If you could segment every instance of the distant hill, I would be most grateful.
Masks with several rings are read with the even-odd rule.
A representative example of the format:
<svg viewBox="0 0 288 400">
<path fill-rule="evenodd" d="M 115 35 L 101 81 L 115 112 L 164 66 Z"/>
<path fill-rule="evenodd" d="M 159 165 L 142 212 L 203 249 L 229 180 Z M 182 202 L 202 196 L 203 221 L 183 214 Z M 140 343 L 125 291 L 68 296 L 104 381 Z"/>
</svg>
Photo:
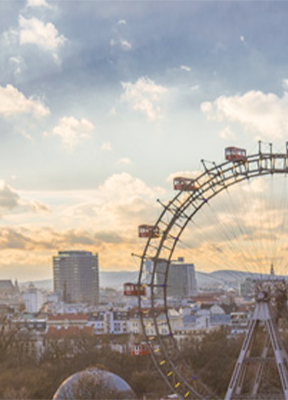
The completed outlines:
<svg viewBox="0 0 288 400">
<path fill-rule="evenodd" d="M 99 274 L 100 287 L 105 287 L 109 288 L 122 289 L 123 283 L 128 282 L 136 282 L 138 277 L 138 271 L 100 271 Z M 42 289 L 49 290 L 53 290 L 53 280 L 43 280 L 33 281 L 33 283 L 37 288 Z M 30 281 L 20 282 L 19 285 L 22 288 L 29 285 Z"/>
<path fill-rule="evenodd" d="M 228 282 L 242 281 L 249 277 L 250 278 L 264 278 L 269 276 L 271 276 L 267 274 L 253 273 L 244 271 L 224 270 L 219 270 L 217 271 L 211 272 L 209 275 L 214 277 L 215 279 L 223 281 Z"/>
<path fill-rule="evenodd" d="M 53 280 L 51 279 L 46 279 L 48 280 L 29 281 L 23 282 L 19 282 L 19 284 L 20 288 L 27 287 L 32 281 L 37 288 L 42 289 L 49 290 L 53 290 Z"/>
<path fill-rule="evenodd" d="M 112 287 L 118 289 L 122 289 L 124 283 L 127 282 L 133 282 L 131 283 L 137 282 L 139 272 L 137 271 L 100 271 L 99 275 L 100 287 L 104 288 L 105 287 Z"/>
<path fill-rule="evenodd" d="M 209 274 L 217 279 L 227 281 L 236 281 L 245 279 L 249 276 L 251 276 L 252 275 L 247 272 L 240 271 L 224 270 L 220 270 L 212 272 Z"/>
<path fill-rule="evenodd" d="M 232 283 L 240 282 L 244 280 L 248 277 L 254 278 L 261 277 L 265 277 L 265 275 L 261 275 L 256 273 L 251 273 L 243 271 L 223 270 L 220 270 L 209 273 L 201 272 L 196 271 L 196 279 L 199 287 L 207 286 L 211 286 L 223 283 L 227 284 Z M 138 271 L 100 271 L 99 275 L 100 285 L 101 288 L 109 288 L 122 289 L 124 282 L 137 282 L 138 278 Z M 53 290 L 53 280 L 40 280 L 38 281 L 33 281 L 34 285 L 38 288 L 49 290 Z M 30 281 L 19 283 L 21 287 L 29 285 Z"/>
<path fill-rule="evenodd" d="M 112 272 L 100 271 L 100 287 L 112 287 L 120 290 L 125 282 L 137 282 L 138 278 L 138 271 L 126 271 Z M 199 286 L 213 285 L 218 284 L 224 282 L 221 278 L 208 273 L 198 272 L 196 270 L 196 279 Z"/>
</svg>

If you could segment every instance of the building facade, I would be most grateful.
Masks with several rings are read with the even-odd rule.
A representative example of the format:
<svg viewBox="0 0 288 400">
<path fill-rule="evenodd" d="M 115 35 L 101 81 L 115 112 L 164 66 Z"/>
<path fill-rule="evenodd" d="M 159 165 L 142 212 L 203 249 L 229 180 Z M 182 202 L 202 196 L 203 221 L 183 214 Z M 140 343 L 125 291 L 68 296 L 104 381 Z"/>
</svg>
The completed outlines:
<svg viewBox="0 0 288 400">
<path fill-rule="evenodd" d="M 28 289 L 23 293 L 23 300 L 25 304 L 26 311 L 30 313 L 37 313 L 41 308 L 46 301 L 46 296 L 41 291 L 36 288 L 32 282 L 29 285 Z"/>
<path fill-rule="evenodd" d="M 94 333 L 98 335 L 104 334 L 121 335 L 130 333 L 129 316 L 129 312 L 126 310 L 117 310 L 109 309 L 111 310 L 100 311 L 94 312 L 90 314 L 88 322 L 88 326 L 94 326 Z"/>
<path fill-rule="evenodd" d="M 59 294 L 62 300 L 67 303 L 83 303 L 98 304 L 99 298 L 99 275 L 98 254 L 92 254 L 91 252 L 83 251 L 60 251 L 57 256 L 53 257 L 54 291 Z"/>
<path fill-rule="evenodd" d="M 169 270 L 167 284 L 167 295 L 170 296 L 191 297 L 197 295 L 197 281 L 196 281 L 194 264 L 189 263 L 185 263 L 184 258 L 180 257 L 176 261 L 172 261 L 169 267 Z M 164 284 L 165 278 L 166 265 L 160 262 L 157 266 L 156 271 L 156 276 L 157 284 L 160 285 Z"/>
</svg>

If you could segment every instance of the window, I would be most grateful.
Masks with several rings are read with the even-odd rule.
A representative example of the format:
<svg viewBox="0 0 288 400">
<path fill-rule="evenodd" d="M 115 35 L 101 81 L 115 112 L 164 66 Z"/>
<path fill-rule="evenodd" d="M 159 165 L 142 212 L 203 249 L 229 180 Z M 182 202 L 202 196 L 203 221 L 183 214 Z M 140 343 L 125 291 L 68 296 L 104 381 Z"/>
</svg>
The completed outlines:
<svg viewBox="0 0 288 400">
<path fill-rule="evenodd" d="M 116 322 L 115 324 L 114 322 L 114 331 L 116 332 L 120 332 L 121 330 L 121 324 Z"/>
</svg>

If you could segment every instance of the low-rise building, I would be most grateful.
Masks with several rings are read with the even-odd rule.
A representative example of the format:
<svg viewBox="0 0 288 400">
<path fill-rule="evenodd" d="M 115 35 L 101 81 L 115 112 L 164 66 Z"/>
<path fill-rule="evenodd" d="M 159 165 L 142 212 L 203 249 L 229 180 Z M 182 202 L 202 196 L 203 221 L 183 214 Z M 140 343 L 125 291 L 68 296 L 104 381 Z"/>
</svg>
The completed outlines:
<svg viewBox="0 0 288 400">
<path fill-rule="evenodd" d="M 115 311 L 111 310 L 113 311 L 108 312 L 108 324 L 110 327 L 110 333 L 113 334 L 126 334 L 130 332 L 129 319 L 129 312 L 127 311 Z"/>
<path fill-rule="evenodd" d="M 65 314 L 49 315 L 48 317 L 47 324 L 47 328 L 49 331 L 49 328 L 54 327 L 57 329 L 61 329 L 62 327 L 66 329 L 71 326 L 75 327 L 82 328 L 87 325 L 88 318 L 88 314 L 81 313 L 75 314 L 69 314 Z"/>
<path fill-rule="evenodd" d="M 21 330 L 25 329 L 29 332 L 44 332 L 46 331 L 47 323 L 47 317 L 43 316 L 36 317 L 30 314 L 23 314 L 17 318 L 15 318 L 11 319 L 11 326 L 15 327 L 17 329 Z"/>
<path fill-rule="evenodd" d="M 94 332 L 97 335 L 101 335 L 106 334 L 108 333 L 108 329 L 105 316 L 105 311 L 97 311 L 99 312 L 94 312 L 89 315 L 87 325 L 89 326 L 93 326 Z"/>
<path fill-rule="evenodd" d="M 150 309 L 142 310 L 143 314 L 143 320 L 146 334 L 151 335 L 156 335 L 156 329 L 154 320 L 152 312 L 156 318 L 156 322 L 160 335 L 165 335 L 169 333 L 169 327 L 168 327 L 166 315 L 162 308 L 153 310 Z M 139 309 L 137 308 L 130 311 L 130 332 L 136 334 L 143 334 L 142 324 L 141 323 Z M 182 314 L 178 311 L 174 309 L 168 309 L 168 316 L 170 325 L 172 330 L 183 327 L 183 319 Z"/>
<path fill-rule="evenodd" d="M 129 317 L 129 312 L 126 310 L 116 310 L 112 309 L 110 310 L 104 310 L 91 313 L 89 316 L 87 325 L 94 327 L 95 334 L 111 334 L 118 335 L 127 334 L 130 332 Z"/>
</svg>

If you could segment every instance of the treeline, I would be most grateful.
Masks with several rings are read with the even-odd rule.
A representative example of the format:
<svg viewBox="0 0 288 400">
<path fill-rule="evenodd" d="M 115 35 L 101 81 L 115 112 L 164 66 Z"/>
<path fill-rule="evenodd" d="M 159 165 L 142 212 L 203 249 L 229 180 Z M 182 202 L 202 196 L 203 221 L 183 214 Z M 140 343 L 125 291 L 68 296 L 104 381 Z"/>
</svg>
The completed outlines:
<svg viewBox="0 0 288 400">
<path fill-rule="evenodd" d="M 83 336 L 73 340 L 53 340 L 44 346 L 44 352 L 40 353 L 30 347 L 31 339 L 28 334 L 3 327 L 0 331 L 0 399 L 52 399 L 54 394 L 62 382 L 74 373 L 93 367 L 98 367 L 116 374 L 125 380 L 135 392 L 138 398 L 142 399 L 144 395 L 149 399 L 159 398 L 170 391 L 155 367 L 149 355 L 145 356 L 134 356 L 128 353 L 122 354 L 111 350 L 109 337 Z M 191 366 L 191 370 L 195 373 L 196 379 L 201 381 L 220 397 L 224 398 L 243 340 L 243 334 L 234 338 L 229 337 L 229 332 L 224 329 L 205 334 L 201 339 L 193 337 L 188 341 L 182 351 L 183 360 Z M 123 336 L 123 344 L 128 339 Z M 260 336 L 256 343 L 260 344 Z"/>
<path fill-rule="evenodd" d="M 237 360 L 244 340 L 245 333 L 234 336 L 229 335 L 229 330 L 223 328 L 207 334 L 201 340 L 193 338 L 187 343 L 182 352 L 182 357 L 191 368 L 196 378 L 205 384 L 217 397 L 224 398 Z M 243 392 L 249 394 L 252 390 L 256 375 L 259 370 L 259 359 L 263 358 L 263 349 L 267 344 L 267 333 L 262 329 L 258 329 L 250 350 L 250 357 L 255 361 L 246 364 L 246 371 Z M 265 393 L 271 400 L 275 394 L 281 398 L 282 389 L 276 364 L 274 361 L 267 361 L 264 366 L 260 389 L 260 393 Z M 284 346 L 288 352 L 288 332 L 280 329 L 280 335 Z M 271 360 L 275 359 L 271 344 L 268 344 L 267 357 Z"/>
<path fill-rule="evenodd" d="M 129 384 L 139 399 L 143 399 L 143 395 L 147 394 L 147 398 L 157 398 L 167 392 L 167 387 L 160 377 L 149 355 L 140 357 L 127 354 L 121 354 L 110 349 L 109 344 L 109 337 L 104 341 L 96 337 L 88 337 L 84 335 L 73 340 L 54 340 L 46 346 L 44 352 L 39 354 L 31 345 L 31 337 L 25 333 L 4 327 L 0 332 L 0 398 L 20 400 L 31 399 L 51 399 L 62 382 L 74 373 L 93 367 L 97 367 L 117 374 Z M 110 396 L 106 398 L 116 398 Z M 96 394 L 94 399 L 98 398 Z"/>
<path fill-rule="evenodd" d="M 224 328 L 208 333 L 200 341 L 197 337 L 187 342 L 182 352 L 182 356 L 195 374 L 196 378 L 202 381 L 209 389 L 220 397 L 224 398 L 234 367 L 236 361 L 239 355 L 243 340 L 243 335 L 240 335 L 233 338 L 229 337 L 229 331 Z"/>
</svg>

